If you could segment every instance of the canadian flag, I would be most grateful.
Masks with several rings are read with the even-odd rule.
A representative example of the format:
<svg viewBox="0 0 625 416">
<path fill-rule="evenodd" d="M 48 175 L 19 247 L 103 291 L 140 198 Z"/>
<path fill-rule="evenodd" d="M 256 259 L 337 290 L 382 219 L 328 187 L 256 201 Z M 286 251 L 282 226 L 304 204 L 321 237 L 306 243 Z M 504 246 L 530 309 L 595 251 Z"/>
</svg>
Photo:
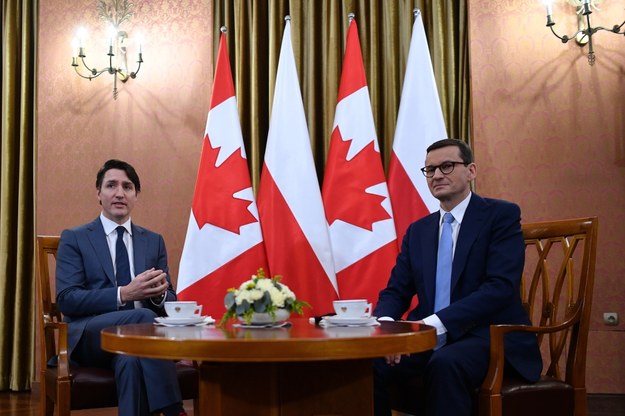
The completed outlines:
<svg viewBox="0 0 625 416">
<path fill-rule="evenodd" d="M 375 303 L 379 292 L 386 284 L 397 255 L 396 235 L 390 200 L 379 150 L 356 23 L 353 19 L 348 30 L 342 73 L 339 87 L 337 104 L 322 192 L 326 215 L 329 226 L 340 298 L 344 299 L 363 298 Z"/>
<path fill-rule="evenodd" d="M 308 302 L 313 309 L 304 308 L 306 315 L 321 315 L 332 311 L 332 300 L 337 299 L 337 288 L 327 225 L 312 153 L 291 41 L 290 21 L 286 21 L 279 60 L 271 117 L 258 196 L 258 205 L 270 269 L 273 275 L 281 275 L 285 284 L 296 294 L 297 298 Z"/>
<path fill-rule="evenodd" d="M 177 287 L 179 300 L 194 300 L 203 305 L 203 313 L 218 317 L 225 312 L 224 299 L 228 288 L 237 287 L 261 267 L 267 268 L 265 250 L 250 178 L 241 130 L 225 35 L 223 32 L 220 41 L 212 94 L 189 222 L 181 259 Z"/>
<path fill-rule="evenodd" d="M 388 185 L 393 208 L 399 246 L 409 225 L 418 219 L 438 209 L 439 203 L 430 192 L 425 178 L 420 170 L 424 163 L 427 147 L 435 141 L 447 138 L 446 130 L 433 71 L 421 14 L 417 13 L 413 28 L 399 110 L 389 169 Z"/>
</svg>

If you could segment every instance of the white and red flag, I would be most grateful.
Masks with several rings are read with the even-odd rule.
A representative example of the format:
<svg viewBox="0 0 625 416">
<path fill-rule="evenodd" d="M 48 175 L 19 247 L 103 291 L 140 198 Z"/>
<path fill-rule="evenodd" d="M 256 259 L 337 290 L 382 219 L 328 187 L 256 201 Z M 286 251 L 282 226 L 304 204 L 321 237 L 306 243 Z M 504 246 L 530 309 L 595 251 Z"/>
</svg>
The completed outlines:
<svg viewBox="0 0 625 416">
<path fill-rule="evenodd" d="M 285 284 L 296 294 L 297 298 L 309 302 L 313 309 L 305 308 L 306 315 L 321 315 L 332 311 L 332 301 L 338 297 L 329 235 L 313 158 L 291 41 L 290 21 L 286 21 L 280 54 L 270 123 L 258 196 L 258 206 L 270 269 L 273 275 L 281 275 Z"/>
<path fill-rule="evenodd" d="M 375 303 L 381 289 L 386 285 L 397 254 L 396 236 L 390 201 L 377 139 L 358 35 L 356 21 L 352 19 L 348 32 L 335 116 L 322 191 L 324 205 L 329 226 L 339 292 L 341 299 L 363 298 Z"/>
<path fill-rule="evenodd" d="M 430 193 L 426 180 L 420 170 L 424 163 L 427 147 L 435 141 L 447 138 L 446 130 L 433 71 L 421 14 L 418 13 L 414 22 L 399 110 L 389 169 L 388 185 L 393 208 L 399 246 L 400 246 L 407 227 L 416 220 L 438 209 L 439 203 Z"/>
<path fill-rule="evenodd" d="M 261 267 L 267 268 L 266 255 L 249 173 L 242 135 L 226 42 L 225 32 L 221 34 L 213 88 L 190 217 L 179 269 L 177 288 L 179 300 L 194 300 L 203 305 L 203 313 L 219 318 L 225 311 L 224 298 L 229 287 L 238 287 Z"/>
</svg>

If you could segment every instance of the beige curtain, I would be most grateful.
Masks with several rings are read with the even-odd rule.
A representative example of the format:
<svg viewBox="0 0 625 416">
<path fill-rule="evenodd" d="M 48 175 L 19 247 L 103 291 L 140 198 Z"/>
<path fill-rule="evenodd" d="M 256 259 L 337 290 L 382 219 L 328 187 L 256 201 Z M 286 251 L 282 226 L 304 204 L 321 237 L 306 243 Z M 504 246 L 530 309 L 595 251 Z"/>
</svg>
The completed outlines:
<svg viewBox="0 0 625 416">
<path fill-rule="evenodd" d="M 35 201 L 35 87 L 36 25 L 37 4 L 36 0 L 2 0 L 2 74 L 1 93 L 2 111 L 0 121 L 1 140 L 0 145 L 0 341 L 0 390 L 29 390 L 34 371 L 33 349 L 34 339 L 34 259 Z"/>
<path fill-rule="evenodd" d="M 391 150 L 413 23 L 413 9 L 419 8 L 423 16 L 444 116 L 449 136 L 469 141 L 469 90 L 467 24 L 466 0 L 396 0 L 392 1 L 374 0 L 214 0 L 214 52 L 218 50 L 219 32 L 221 25 L 228 28 L 228 43 L 240 115 L 254 186 L 258 184 L 268 128 L 272 97 L 284 25 L 284 17 L 290 14 L 294 51 L 317 170 L 321 182 L 333 121 L 348 23 L 348 13 L 354 12 L 358 28 L 379 142 L 384 163 L 387 169 Z"/>
</svg>

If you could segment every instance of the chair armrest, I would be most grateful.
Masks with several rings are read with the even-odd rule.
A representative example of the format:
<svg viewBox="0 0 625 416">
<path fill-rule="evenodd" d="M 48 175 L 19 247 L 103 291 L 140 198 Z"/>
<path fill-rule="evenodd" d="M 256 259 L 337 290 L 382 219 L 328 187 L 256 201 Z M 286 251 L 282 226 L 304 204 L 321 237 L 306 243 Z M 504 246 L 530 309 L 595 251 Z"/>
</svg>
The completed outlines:
<svg viewBox="0 0 625 416">
<path fill-rule="evenodd" d="M 544 326 L 514 325 L 503 324 L 490 326 L 490 358 L 488 372 L 480 388 L 480 394 L 500 394 L 503 380 L 504 364 L 504 335 L 511 332 L 527 332 L 537 334 L 553 333 L 562 331 L 574 325 L 577 321 L 577 314 L 562 323 L 557 325 Z"/>
<path fill-rule="evenodd" d="M 57 343 L 57 348 L 56 352 L 57 356 L 57 371 L 59 379 L 69 379 L 70 375 L 69 366 L 68 341 L 67 328 L 67 323 L 63 322 L 46 322 L 44 325 L 44 331 L 50 331 L 57 332 L 58 336 Z M 48 365 L 44 361 L 41 366 Z M 46 336 L 44 333 L 42 336 Z"/>
</svg>

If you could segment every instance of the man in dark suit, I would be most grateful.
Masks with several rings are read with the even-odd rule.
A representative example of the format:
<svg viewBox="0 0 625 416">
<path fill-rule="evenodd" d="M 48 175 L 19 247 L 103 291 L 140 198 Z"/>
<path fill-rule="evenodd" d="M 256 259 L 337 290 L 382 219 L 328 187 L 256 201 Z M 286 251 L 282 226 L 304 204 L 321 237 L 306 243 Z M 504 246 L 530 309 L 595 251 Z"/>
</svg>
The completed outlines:
<svg viewBox="0 0 625 416">
<path fill-rule="evenodd" d="M 445 139 L 434 143 L 428 148 L 423 172 L 431 192 L 440 202 L 440 210 L 415 222 L 409 226 L 386 288 L 381 291 L 374 314 L 382 319 L 400 319 L 410 306 L 413 295 L 418 297 L 418 305 L 408 313 L 407 319 L 436 327 L 438 342 L 434 351 L 406 356 L 392 356 L 375 362 L 375 402 L 376 416 L 391 415 L 387 386 L 418 375 L 423 379 L 426 399 L 420 404 L 428 416 L 451 416 L 472 415 L 475 392 L 485 377 L 489 360 L 489 325 L 494 324 L 530 324 L 520 300 L 520 283 L 524 262 L 524 244 L 520 224 L 520 208 L 516 205 L 506 201 L 483 198 L 471 192 L 470 185 L 477 173 L 471 149 L 461 140 Z M 542 364 L 536 338 L 529 333 L 507 334 L 505 341 L 505 358 L 509 370 L 530 381 L 536 381 L 540 375 Z"/>
<path fill-rule="evenodd" d="M 162 236 L 131 223 L 130 215 L 141 189 L 138 175 L 130 164 L 117 160 L 108 160 L 96 175 L 97 194 L 102 210 L 100 217 L 87 224 L 63 231 L 58 248 L 56 273 L 57 303 L 69 327 L 68 346 L 71 360 L 79 365 L 114 368 L 121 416 L 136 416 L 159 412 L 167 416 L 185 416 L 174 362 L 112 354 L 102 350 L 100 346 L 100 330 L 108 326 L 152 322 L 157 315 L 162 315 L 164 302 L 177 299 L 170 281 L 165 244 Z"/>
</svg>

